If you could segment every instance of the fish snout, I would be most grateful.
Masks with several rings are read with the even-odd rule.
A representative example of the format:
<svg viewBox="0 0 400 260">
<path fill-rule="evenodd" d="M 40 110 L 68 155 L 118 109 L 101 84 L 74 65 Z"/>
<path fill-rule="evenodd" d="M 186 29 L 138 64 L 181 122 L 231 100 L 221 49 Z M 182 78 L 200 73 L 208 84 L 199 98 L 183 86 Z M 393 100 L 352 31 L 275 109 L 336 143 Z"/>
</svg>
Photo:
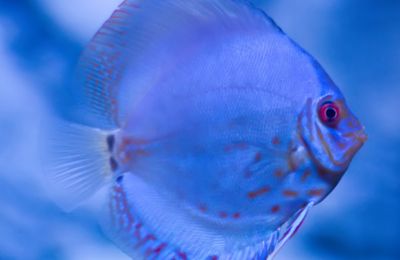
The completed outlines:
<svg viewBox="0 0 400 260">
<path fill-rule="evenodd" d="M 368 140 L 368 136 L 366 132 L 364 126 L 362 129 L 354 133 L 354 138 L 359 142 L 363 144 L 364 143 Z"/>
</svg>

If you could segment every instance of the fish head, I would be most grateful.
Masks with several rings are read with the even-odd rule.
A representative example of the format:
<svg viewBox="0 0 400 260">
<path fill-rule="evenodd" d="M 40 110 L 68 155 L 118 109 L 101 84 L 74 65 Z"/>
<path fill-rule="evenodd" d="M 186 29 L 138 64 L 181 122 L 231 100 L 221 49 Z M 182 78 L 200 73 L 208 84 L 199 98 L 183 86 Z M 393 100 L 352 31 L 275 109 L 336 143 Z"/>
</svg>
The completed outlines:
<svg viewBox="0 0 400 260">
<path fill-rule="evenodd" d="M 298 132 L 301 140 L 308 153 L 308 155 L 316 169 L 319 177 L 329 184 L 333 188 L 338 182 L 347 169 L 354 156 L 364 144 L 367 139 L 364 127 L 356 117 L 350 110 L 341 92 L 330 79 L 323 81 L 320 94 L 316 97 L 312 98 L 308 98 L 298 119 Z"/>
</svg>

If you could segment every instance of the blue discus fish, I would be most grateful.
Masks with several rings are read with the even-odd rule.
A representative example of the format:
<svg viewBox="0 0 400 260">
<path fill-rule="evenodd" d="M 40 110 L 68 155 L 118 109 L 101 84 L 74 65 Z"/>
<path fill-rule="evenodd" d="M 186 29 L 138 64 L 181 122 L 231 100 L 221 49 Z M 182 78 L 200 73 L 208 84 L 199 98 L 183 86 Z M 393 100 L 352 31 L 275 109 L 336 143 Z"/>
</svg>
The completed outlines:
<svg viewBox="0 0 400 260">
<path fill-rule="evenodd" d="M 134 259 L 263 259 L 271 257 L 299 227 L 309 209 L 328 195 L 337 184 L 355 154 L 366 140 L 364 128 L 348 108 L 342 94 L 316 60 L 289 38 L 266 14 L 244 1 L 233 0 L 125 0 L 97 33 L 84 52 L 78 67 L 69 120 L 60 122 L 54 127 L 47 173 L 57 201 L 66 209 L 72 209 L 90 197 L 106 184 L 110 186 L 105 225 L 107 231 L 118 246 Z"/>
</svg>

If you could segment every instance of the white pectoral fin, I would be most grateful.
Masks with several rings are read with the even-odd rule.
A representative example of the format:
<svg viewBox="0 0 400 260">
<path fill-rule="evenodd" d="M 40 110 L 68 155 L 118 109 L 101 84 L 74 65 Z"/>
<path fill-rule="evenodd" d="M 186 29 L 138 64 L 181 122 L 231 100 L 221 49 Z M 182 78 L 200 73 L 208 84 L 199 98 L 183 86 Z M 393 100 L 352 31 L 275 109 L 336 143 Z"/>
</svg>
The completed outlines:
<svg viewBox="0 0 400 260">
<path fill-rule="evenodd" d="M 271 253 L 267 258 L 268 259 L 274 259 L 274 257 L 286 242 L 292 237 L 293 237 L 301 226 L 304 221 L 306 216 L 307 216 L 308 212 L 313 205 L 313 203 L 310 203 L 301 209 L 285 223 L 283 224 L 277 232 L 278 232 L 278 241 L 275 247 Z"/>
<path fill-rule="evenodd" d="M 43 163 L 45 174 L 46 183 L 51 196 L 60 207 L 67 211 L 71 210 L 90 197 L 104 185 L 111 175 L 110 156 L 106 140 L 108 133 L 100 130 L 59 120 L 54 120 L 49 128 L 52 128 L 43 137 Z"/>
</svg>

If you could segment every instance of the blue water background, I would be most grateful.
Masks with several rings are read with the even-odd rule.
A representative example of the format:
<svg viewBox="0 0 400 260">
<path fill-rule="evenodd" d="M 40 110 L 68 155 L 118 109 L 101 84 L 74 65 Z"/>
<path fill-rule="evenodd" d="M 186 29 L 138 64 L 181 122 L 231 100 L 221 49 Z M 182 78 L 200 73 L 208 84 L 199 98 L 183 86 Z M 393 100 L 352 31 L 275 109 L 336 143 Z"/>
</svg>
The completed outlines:
<svg viewBox="0 0 400 260">
<path fill-rule="evenodd" d="M 351 107 L 366 127 L 369 139 L 334 192 L 322 203 L 312 210 L 300 232 L 282 249 L 277 259 L 400 259 L 400 87 L 400 1 L 348 0 L 325 1 L 317 0 L 272 0 L 258 1 L 268 13 L 286 32 L 319 60 L 343 91 Z M 105 237 L 96 221 L 96 209 L 89 207 L 70 213 L 64 213 L 49 200 L 41 177 L 39 136 L 42 122 L 49 116 L 52 93 L 60 91 L 70 76 L 80 52 L 90 38 L 118 4 L 118 0 L 97 1 L 93 0 L 0 0 L 0 259 L 128 259 Z"/>
</svg>

